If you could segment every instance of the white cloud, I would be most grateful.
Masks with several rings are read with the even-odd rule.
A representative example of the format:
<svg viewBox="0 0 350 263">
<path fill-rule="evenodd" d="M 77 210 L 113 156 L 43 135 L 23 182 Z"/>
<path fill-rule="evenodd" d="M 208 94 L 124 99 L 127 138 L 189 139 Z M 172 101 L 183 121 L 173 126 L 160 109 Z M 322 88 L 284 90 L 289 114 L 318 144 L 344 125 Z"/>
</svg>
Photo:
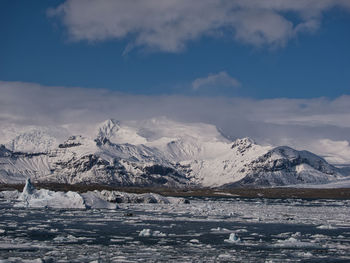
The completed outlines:
<svg viewBox="0 0 350 263">
<path fill-rule="evenodd" d="M 327 139 L 322 139 L 315 142 L 310 145 L 310 150 L 318 153 L 324 156 L 330 162 L 336 164 L 349 164 L 350 157 L 350 146 L 349 141 L 344 140 L 340 141 L 335 141 Z"/>
<path fill-rule="evenodd" d="M 181 0 L 98 0 L 67 0 L 57 7 L 48 10 L 48 16 L 60 18 L 67 29 L 71 41 L 87 40 L 92 42 L 113 39 L 126 39 L 130 40 L 126 50 L 127 51 L 135 47 L 144 47 L 160 51 L 171 52 L 178 52 L 184 49 L 189 41 L 194 41 L 203 36 L 222 35 L 228 35 L 238 41 L 255 46 L 265 46 L 278 47 L 283 46 L 291 39 L 301 32 L 311 32 L 316 30 L 320 27 L 323 12 L 335 7 L 350 9 L 349 0 L 235 0 L 199 0 L 195 1 Z M 293 22 L 287 14 L 293 14 L 296 18 Z"/>
<path fill-rule="evenodd" d="M 200 78 L 195 79 L 192 83 L 192 87 L 194 90 L 198 90 L 198 89 L 207 87 L 211 88 L 232 87 L 238 87 L 241 85 L 239 81 L 229 75 L 224 71 L 214 74 L 210 74 L 206 77 Z"/>
<path fill-rule="evenodd" d="M 95 89 L 59 87 L 49 87 L 33 83 L 13 82 L 0 82 L 0 143 L 4 143 L 5 138 L 2 133 L 6 129 L 31 125 L 46 125 L 64 127 L 75 133 L 87 132 L 91 126 L 110 118 L 122 120 L 138 120 L 160 116 L 165 116 L 171 119 L 188 122 L 203 122 L 213 124 L 220 128 L 228 135 L 235 138 L 248 136 L 260 143 L 267 143 L 275 145 L 287 145 L 301 149 L 307 149 L 326 157 L 326 159 L 335 163 L 350 162 L 350 118 L 350 96 L 343 96 L 332 100 L 323 98 L 307 99 L 273 99 L 259 100 L 242 98 L 167 96 L 151 96 L 122 94 L 117 92 Z"/>
</svg>

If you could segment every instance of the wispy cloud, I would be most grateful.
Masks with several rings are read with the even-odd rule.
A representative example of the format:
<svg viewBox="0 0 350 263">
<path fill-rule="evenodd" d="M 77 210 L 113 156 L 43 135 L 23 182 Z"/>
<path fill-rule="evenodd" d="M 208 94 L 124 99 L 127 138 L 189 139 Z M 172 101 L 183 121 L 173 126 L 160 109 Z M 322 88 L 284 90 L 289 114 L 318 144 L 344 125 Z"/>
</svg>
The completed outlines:
<svg viewBox="0 0 350 263">
<path fill-rule="evenodd" d="M 113 118 L 121 120 L 138 120 L 160 116 L 165 116 L 171 119 L 187 122 L 202 122 L 216 125 L 228 135 L 234 138 L 248 136 L 261 143 L 267 143 L 275 145 L 289 145 L 296 148 L 310 150 L 323 155 L 333 162 L 350 162 L 350 118 L 350 96 L 343 96 L 332 100 L 324 98 L 306 99 L 275 99 L 259 100 L 243 98 L 168 96 L 154 96 L 132 95 L 97 89 L 57 87 L 49 87 L 33 83 L 13 82 L 0 82 L 0 143 L 4 143 L 7 139 L 3 133 L 10 128 L 15 132 L 17 128 L 32 125 L 39 126 L 43 125 L 58 126 L 69 130 L 74 133 L 87 133 L 92 126 L 109 118 Z"/>
<path fill-rule="evenodd" d="M 237 87 L 241 86 L 240 82 L 226 73 L 227 72 L 223 71 L 215 74 L 210 74 L 206 77 L 199 78 L 195 79 L 192 83 L 192 86 L 193 90 L 197 90 L 203 88 L 211 88 L 232 87 Z"/>
<path fill-rule="evenodd" d="M 178 52 L 184 49 L 189 41 L 197 40 L 203 36 L 222 35 L 232 37 L 238 41 L 254 46 L 281 47 L 301 32 L 313 32 L 320 27 L 322 20 L 322 14 L 326 11 L 335 7 L 350 10 L 350 2 L 346 0 L 304 0 L 300 1 L 292 0 L 202 0 L 195 1 L 181 0 L 132 0 L 102 0 L 98 1 L 90 0 L 67 0 L 55 8 L 48 10 L 48 16 L 60 18 L 68 31 L 71 40 L 76 41 L 86 40 L 92 42 L 113 39 L 130 39 L 126 52 L 135 47 L 144 47 L 159 51 L 172 52 Z M 292 21 L 289 14 L 293 14 L 296 19 Z"/>
</svg>

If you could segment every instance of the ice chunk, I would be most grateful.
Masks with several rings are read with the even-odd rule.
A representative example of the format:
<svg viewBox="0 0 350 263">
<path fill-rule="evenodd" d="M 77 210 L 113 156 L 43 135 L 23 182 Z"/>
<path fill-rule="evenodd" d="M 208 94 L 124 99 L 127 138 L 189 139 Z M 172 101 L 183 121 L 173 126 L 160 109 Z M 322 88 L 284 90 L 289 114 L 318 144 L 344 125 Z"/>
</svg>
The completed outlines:
<svg viewBox="0 0 350 263">
<path fill-rule="evenodd" d="M 294 234 L 289 238 L 284 240 L 279 240 L 273 245 L 274 247 L 293 248 L 298 248 L 303 247 L 301 248 L 315 247 L 319 247 L 319 245 L 314 243 L 309 242 L 305 242 L 300 240 L 301 236 L 300 232 L 298 232 Z"/>
<path fill-rule="evenodd" d="M 152 236 L 155 237 L 166 237 L 167 235 L 167 234 L 160 232 L 162 231 L 155 230 L 157 231 L 153 231 L 150 229 L 144 229 L 139 232 L 139 236 L 146 237 Z"/>
<path fill-rule="evenodd" d="M 75 236 L 71 235 L 66 235 L 68 236 L 58 236 L 53 239 L 56 242 L 61 243 L 65 242 L 68 243 L 77 242 L 78 240 Z"/>
<path fill-rule="evenodd" d="M 100 198 L 109 202 L 122 203 L 151 203 L 172 204 L 170 203 L 177 204 L 188 203 L 190 202 L 186 199 L 182 198 L 170 197 L 165 197 L 161 195 L 153 193 L 136 194 L 116 191 L 111 191 L 104 190 L 100 191 L 94 191 L 94 193 L 100 197 Z"/>
<path fill-rule="evenodd" d="M 331 225 L 321 225 L 316 228 L 321 229 L 330 229 L 328 230 L 332 229 L 336 229 L 338 228 Z"/>
<path fill-rule="evenodd" d="M 230 243 L 237 243 L 241 242 L 241 240 L 235 233 L 231 233 L 229 237 L 229 239 L 225 239 L 224 241 Z"/>
<path fill-rule="evenodd" d="M 82 196 L 85 202 L 85 204 L 88 208 L 101 209 L 116 209 L 119 207 L 114 203 L 108 202 L 102 199 L 94 192 L 86 192 L 88 193 L 83 193 Z"/>
<path fill-rule="evenodd" d="M 210 229 L 211 232 L 217 233 L 228 232 L 232 232 L 230 230 L 225 228 L 219 227 L 215 228 Z"/>
<path fill-rule="evenodd" d="M 41 263 L 45 262 L 45 261 L 39 258 L 35 259 L 25 259 L 17 257 L 10 257 L 10 258 L 2 260 L 1 258 L 0 263 L 10 263 L 15 262 L 15 263 L 19 262 L 24 263 Z"/>
<path fill-rule="evenodd" d="M 140 231 L 139 236 L 143 237 L 147 237 L 151 236 L 151 230 L 149 229 L 144 229 Z"/>
<path fill-rule="evenodd" d="M 152 236 L 157 237 L 166 237 L 167 235 L 166 234 L 161 232 L 162 231 L 154 231 L 152 234 Z"/>
<path fill-rule="evenodd" d="M 16 190 L 12 191 L 1 191 L 0 194 L 0 198 L 2 198 L 8 200 L 16 200 L 19 196 L 20 192 Z"/>
<path fill-rule="evenodd" d="M 23 190 L 23 194 L 27 194 L 30 195 L 36 190 L 34 186 L 32 184 L 30 178 L 27 178 L 25 186 Z"/>
</svg>

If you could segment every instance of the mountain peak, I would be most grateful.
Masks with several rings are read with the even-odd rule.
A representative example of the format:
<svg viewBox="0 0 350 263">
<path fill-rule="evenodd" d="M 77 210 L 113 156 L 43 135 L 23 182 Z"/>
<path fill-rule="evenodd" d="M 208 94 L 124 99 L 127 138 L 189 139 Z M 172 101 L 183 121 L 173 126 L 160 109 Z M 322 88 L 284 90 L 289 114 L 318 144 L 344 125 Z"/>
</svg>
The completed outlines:
<svg viewBox="0 0 350 263">
<path fill-rule="evenodd" d="M 232 149 L 236 148 L 238 151 L 242 153 L 256 144 L 255 143 L 252 139 L 248 137 L 243 137 L 245 138 L 240 138 L 235 140 L 232 144 L 231 149 Z"/>
<path fill-rule="evenodd" d="M 114 119 L 108 119 L 100 124 L 99 126 L 98 124 L 97 140 L 102 141 L 106 139 L 110 139 L 111 136 L 117 132 L 120 128 L 120 122 Z"/>
</svg>

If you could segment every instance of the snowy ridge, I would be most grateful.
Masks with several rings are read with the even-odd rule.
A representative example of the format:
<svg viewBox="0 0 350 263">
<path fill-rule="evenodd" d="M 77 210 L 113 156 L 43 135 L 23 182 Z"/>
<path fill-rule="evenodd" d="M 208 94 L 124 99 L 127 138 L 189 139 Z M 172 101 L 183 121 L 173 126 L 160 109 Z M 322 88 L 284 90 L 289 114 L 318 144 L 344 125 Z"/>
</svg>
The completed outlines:
<svg viewBox="0 0 350 263">
<path fill-rule="evenodd" d="M 339 173 L 338 169 L 328 163 L 322 158 L 307 151 L 298 151 L 286 146 L 282 146 L 274 148 L 245 166 L 243 171 L 246 175 L 240 180 L 230 185 L 233 186 L 247 185 L 254 186 L 280 186 L 287 185 L 310 184 L 323 184 L 343 178 L 344 176 Z"/>
<path fill-rule="evenodd" d="M 307 151 L 298 151 L 285 146 L 277 147 L 259 145 L 249 138 L 244 138 L 233 141 L 222 135 L 215 126 L 199 123 L 182 123 L 169 120 L 165 118 L 154 118 L 149 120 L 120 122 L 112 119 L 99 124 L 92 135 L 73 135 L 64 140 L 47 135 L 44 128 L 37 131 L 17 135 L 15 139 L 0 148 L 0 183 L 15 183 L 24 182 L 27 177 L 35 181 L 65 183 L 104 184 L 124 186 L 207 187 L 261 186 L 277 186 L 307 184 L 324 184 L 334 182 L 343 178 L 341 171 L 328 163 L 322 158 Z"/>
<path fill-rule="evenodd" d="M 5 146 L 10 150 L 16 152 L 38 153 L 39 152 L 47 152 L 57 147 L 60 140 L 68 135 L 68 133 L 64 128 L 49 127 L 29 126 L 28 128 L 24 128 L 17 130 L 13 127 L 10 131 L 6 133 L 6 129 L 2 131 L 2 135 L 10 136 L 6 134 L 8 133 L 12 134 L 11 139 L 5 142 Z"/>
</svg>

